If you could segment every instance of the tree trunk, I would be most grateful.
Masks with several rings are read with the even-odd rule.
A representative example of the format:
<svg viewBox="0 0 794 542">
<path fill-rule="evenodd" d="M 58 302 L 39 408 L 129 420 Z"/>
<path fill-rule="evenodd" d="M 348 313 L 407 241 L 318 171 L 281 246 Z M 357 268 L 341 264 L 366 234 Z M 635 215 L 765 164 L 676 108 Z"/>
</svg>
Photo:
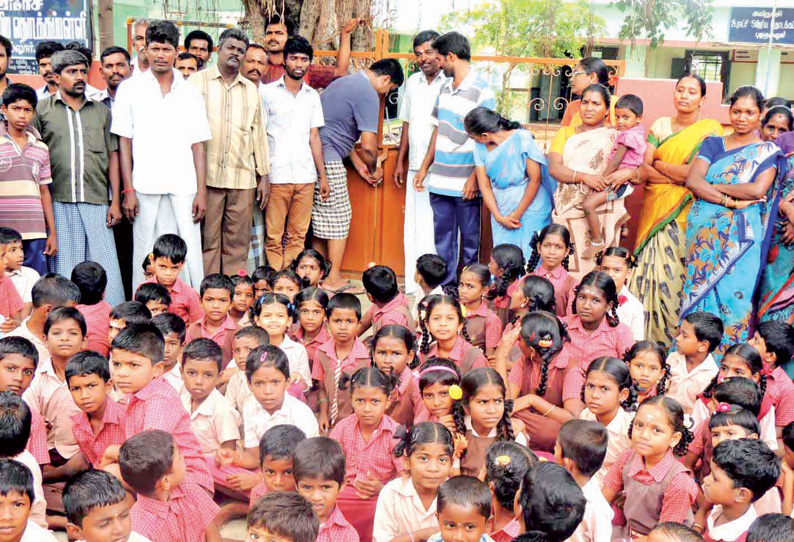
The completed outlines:
<svg viewBox="0 0 794 542">
<path fill-rule="evenodd" d="M 113 25 L 113 0 L 98 0 L 97 5 L 97 9 L 100 53 L 114 44 Z M 100 57 L 95 52 L 95 57 Z"/>
</svg>

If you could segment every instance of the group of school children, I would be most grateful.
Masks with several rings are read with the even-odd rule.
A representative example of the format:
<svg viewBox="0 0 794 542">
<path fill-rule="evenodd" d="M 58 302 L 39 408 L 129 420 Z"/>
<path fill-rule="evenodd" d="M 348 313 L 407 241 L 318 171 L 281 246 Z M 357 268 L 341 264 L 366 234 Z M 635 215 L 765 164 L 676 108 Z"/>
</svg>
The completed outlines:
<svg viewBox="0 0 794 542">
<path fill-rule="evenodd" d="M 131 301 L 112 307 L 103 300 L 106 272 L 93 261 L 76 266 L 70 280 L 54 273 L 35 278 L 21 265 L 22 239 L 16 231 L 0 227 L 0 311 L 4 336 L 0 341 L 0 542 L 54 541 L 51 529 L 65 529 L 70 539 L 91 542 L 214 542 L 232 518 L 247 517 L 247 540 L 289 542 L 460 542 L 640 540 L 651 541 L 794 541 L 794 384 L 782 369 L 794 352 L 794 329 L 782 322 L 762 322 L 750 342 L 721 349 L 724 325 L 717 315 L 697 311 L 684 317 L 671 350 L 643 338 L 643 308 L 625 286 L 634 262 L 628 249 L 610 248 L 598 256 L 599 268 L 576 281 L 566 270 L 571 238 L 564 226 L 550 225 L 536 235 L 528 262 L 514 245 L 495 246 L 490 263 L 464 267 L 454 288 L 443 288 L 447 263 L 430 253 L 418 258 L 416 280 L 422 290 L 413 302 L 400 292 L 394 270 L 375 264 L 361 277 L 372 307 L 363 316 L 360 299 L 349 293 L 328 294 L 319 287 L 330 265 L 317 251 L 304 250 L 288 270 L 257 269 L 251 276 L 208 275 L 197 292 L 178 278 L 188 250 L 177 235 L 160 236 L 143 265 L 147 279 Z"/>
</svg>

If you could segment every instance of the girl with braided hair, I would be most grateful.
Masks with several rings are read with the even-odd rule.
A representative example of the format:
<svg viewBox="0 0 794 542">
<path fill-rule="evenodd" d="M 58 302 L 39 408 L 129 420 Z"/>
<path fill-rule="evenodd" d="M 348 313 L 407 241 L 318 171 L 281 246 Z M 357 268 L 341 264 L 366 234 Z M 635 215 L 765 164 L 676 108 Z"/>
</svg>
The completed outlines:
<svg viewBox="0 0 794 542">
<path fill-rule="evenodd" d="M 556 314 L 563 318 L 569 311 L 569 305 L 573 297 L 572 291 L 576 284 L 575 278 L 568 273 L 569 258 L 574 249 L 569 231 L 564 225 L 552 224 L 547 226 L 533 236 L 532 243 L 532 253 L 527 263 L 526 271 L 530 275 L 534 275 L 544 277 L 554 285 L 556 304 Z"/>
<path fill-rule="evenodd" d="M 522 279 L 511 297 L 510 311 L 513 316 L 512 321 L 507 324 L 502 335 L 502 341 L 515 328 L 520 325 L 521 319 L 531 312 L 544 311 L 555 313 L 556 304 L 554 288 L 550 281 L 539 276 L 529 275 Z M 521 359 L 521 350 L 516 344 L 510 351 L 507 358 L 507 373 L 511 370 L 515 363 Z"/>
<path fill-rule="evenodd" d="M 499 317 L 503 325 L 507 324 L 510 316 L 509 308 L 511 294 L 516 290 L 521 278 L 525 275 L 523 251 L 517 246 L 512 244 L 499 244 L 493 248 L 488 267 L 490 274 L 496 278 L 487 296 L 489 306 Z"/>
<path fill-rule="evenodd" d="M 461 375 L 457 365 L 451 360 L 439 358 L 430 358 L 420 366 L 415 376 L 418 380 L 418 385 L 422 400 L 419 410 L 414 420 L 416 424 L 426 421 L 440 423 L 454 433 L 456 428 L 452 413 L 453 402 L 463 396 L 460 387 Z"/>
<path fill-rule="evenodd" d="M 666 396 L 658 395 L 645 400 L 640 406 L 628 434 L 635 448 L 626 451 L 615 461 L 604 480 L 603 494 L 608 502 L 612 502 L 620 491 L 625 491 L 626 498 L 623 509 L 627 524 L 624 533 L 613 533 L 613 537 L 634 538 L 646 537 L 658 522 L 671 521 L 692 525 L 693 520 L 692 507 L 697 495 L 698 487 L 691 476 L 691 471 L 676 459 L 685 454 L 693 436 L 685 424 L 684 410 L 678 402 Z"/>
<path fill-rule="evenodd" d="M 570 392 L 574 395 L 564 394 L 563 401 L 575 400 L 578 407 L 574 407 L 572 411 L 577 418 L 584 406 L 580 398 L 580 391 L 584 382 L 584 375 L 593 359 L 606 356 L 621 358 L 634 343 L 632 331 L 628 326 L 620 322 L 617 314 L 618 298 L 615 283 L 608 274 L 598 271 L 592 271 L 586 275 L 574 290 L 575 296 L 571 314 L 564 319 L 571 341 L 567 349 L 572 360 L 579 365 L 580 371 L 572 376 Z"/>
<path fill-rule="evenodd" d="M 608 248 L 604 251 L 598 253 L 596 257 L 597 269 L 608 274 L 614 280 L 618 294 L 617 314 L 620 320 L 631 328 L 635 342 L 645 340 L 645 312 L 642 304 L 629 290 L 626 285 L 635 264 L 634 256 L 628 249 L 619 246 Z"/>
<path fill-rule="evenodd" d="M 507 355 L 517 343 L 523 357 L 513 365 L 507 378 L 510 388 L 509 397 L 515 401 L 514 417 L 525 424 L 527 434 L 531 439 L 533 451 L 553 452 L 560 425 L 575 416 L 569 409 L 571 405 L 562 400 L 565 395 L 576 396 L 575 404 L 580 404 L 579 393 L 581 381 L 577 390 L 570 390 L 568 381 L 578 367 L 570 358 L 565 343 L 568 338 L 565 328 L 556 316 L 548 312 L 539 311 L 527 314 L 522 320 L 520 325 L 504 338 L 496 354 L 494 367 L 503 377 L 507 376 Z"/>
<path fill-rule="evenodd" d="M 420 347 L 420 360 L 424 361 L 432 357 L 446 358 L 455 362 L 463 375 L 476 368 L 488 366 L 488 362 L 482 351 L 471 344 L 466 328 L 466 322 L 460 302 L 454 297 L 447 295 L 434 295 L 426 297 L 419 309 L 422 335 Z"/>
<path fill-rule="evenodd" d="M 463 377 L 461 382 L 462 396 L 453 406 L 452 412 L 456 427 L 457 433 L 465 436 L 467 445 L 460 456 L 460 475 L 479 476 L 484 466 L 487 449 L 492 443 L 500 441 L 513 441 L 526 446 L 528 441 L 522 431 L 516 432 L 510 416 L 512 411 L 513 401 L 508 399 L 506 385 L 500 374 L 490 368 L 480 368 L 472 371 Z"/>
<path fill-rule="evenodd" d="M 582 390 L 582 400 L 587 406 L 580 415 L 580 419 L 598 422 L 606 428 L 608 435 L 607 451 L 601 469 L 594 474 L 600 485 L 611 466 L 622 453 L 632 447 L 627 432 L 637 406 L 637 394 L 628 367 L 622 360 L 612 357 L 601 357 L 592 362 L 586 376 L 585 384 Z"/>
<path fill-rule="evenodd" d="M 472 345 L 482 350 L 488 358 L 492 356 L 501 338 L 503 325 L 498 316 L 485 304 L 485 298 L 489 288 L 491 277 L 488 267 L 482 264 L 474 264 L 464 268 L 461 273 L 458 285 L 458 297 L 462 307 L 465 311 L 464 315 L 466 319 L 466 329 Z"/>
<path fill-rule="evenodd" d="M 669 375 L 669 366 L 666 362 L 667 351 L 659 342 L 646 340 L 635 343 L 627 352 L 623 358 L 627 364 L 636 390 L 638 394 L 638 404 L 647 398 L 656 395 L 665 395 L 668 389 Z"/>
<path fill-rule="evenodd" d="M 527 472 L 538 463 L 538 457 L 526 447 L 514 442 L 495 442 L 488 447 L 485 459 L 485 480 L 491 490 L 492 498 L 492 516 L 488 523 L 488 533 L 495 542 L 503 542 L 512 540 L 521 533 L 521 527 L 515 513 L 515 497 Z"/>
</svg>

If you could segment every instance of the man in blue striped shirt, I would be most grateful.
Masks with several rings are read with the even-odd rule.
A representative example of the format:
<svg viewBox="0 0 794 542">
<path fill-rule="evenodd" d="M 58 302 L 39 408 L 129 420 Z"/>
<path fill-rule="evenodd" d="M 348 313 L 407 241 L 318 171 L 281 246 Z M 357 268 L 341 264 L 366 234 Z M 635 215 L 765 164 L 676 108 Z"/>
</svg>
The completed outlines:
<svg viewBox="0 0 794 542">
<path fill-rule="evenodd" d="M 467 113 L 479 106 L 495 109 L 495 97 L 488 84 L 471 69 L 471 56 L 469 43 L 466 37 L 457 32 L 449 32 L 436 39 L 433 45 L 442 59 L 441 65 L 445 75 L 450 78 L 441 89 L 433 113 L 432 121 L 436 126 L 424 162 L 413 180 L 416 191 L 423 191 L 426 176 L 434 218 L 435 243 L 437 252 L 448 264 L 448 272 L 444 285 L 454 284 L 456 278 L 459 234 L 462 251 L 461 257 L 463 265 L 477 264 L 480 238 L 480 216 L 481 202 L 474 171 L 474 141 L 469 138 L 463 127 L 463 120 Z"/>
</svg>

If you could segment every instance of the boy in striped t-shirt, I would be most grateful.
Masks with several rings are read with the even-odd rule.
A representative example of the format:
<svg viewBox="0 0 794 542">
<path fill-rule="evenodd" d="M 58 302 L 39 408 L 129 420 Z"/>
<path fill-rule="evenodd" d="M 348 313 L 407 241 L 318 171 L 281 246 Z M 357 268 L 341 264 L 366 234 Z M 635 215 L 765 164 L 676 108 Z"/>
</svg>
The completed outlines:
<svg viewBox="0 0 794 542">
<path fill-rule="evenodd" d="M 48 186 L 52 181 L 48 146 L 27 129 L 36 111 L 37 99 L 35 90 L 25 84 L 10 84 L 3 93 L 0 110 L 7 120 L 0 122 L 0 225 L 12 228 L 21 233 L 25 257 L 24 265 L 33 268 L 41 275 L 47 272 L 46 255 L 54 256 L 57 251 L 57 241 L 51 194 Z"/>
<path fill-rule="evenodd" d="M 424 161 L 414 180 L 414 186 L 417 191 L 424 191 L 424 180 L 429 170 L 428 187 L 434 218 L 435 242 L 437 253 L 448 263 L 456 262 L 458 253 L 458 234 L 461 238 L 463 266 L 478 263 L 481 200 L 479 196 L 474 170 L 474 141 L 468 137 L 463 124 L 464 116 L 478 106 L 495 109 L 495 95 L 486 83 L 472 71 L 470 61 L 471 57 L 469 41 L 458 32 L 450 32 L 435 39 L 434 46 L 441 58 L 441 66 L 448 79 L 441 88 L 431 120 L 436 126 Z M 452 284 L 455 280 L 457 265 L 449 265 L 443 285 Z"/>
</svg>

